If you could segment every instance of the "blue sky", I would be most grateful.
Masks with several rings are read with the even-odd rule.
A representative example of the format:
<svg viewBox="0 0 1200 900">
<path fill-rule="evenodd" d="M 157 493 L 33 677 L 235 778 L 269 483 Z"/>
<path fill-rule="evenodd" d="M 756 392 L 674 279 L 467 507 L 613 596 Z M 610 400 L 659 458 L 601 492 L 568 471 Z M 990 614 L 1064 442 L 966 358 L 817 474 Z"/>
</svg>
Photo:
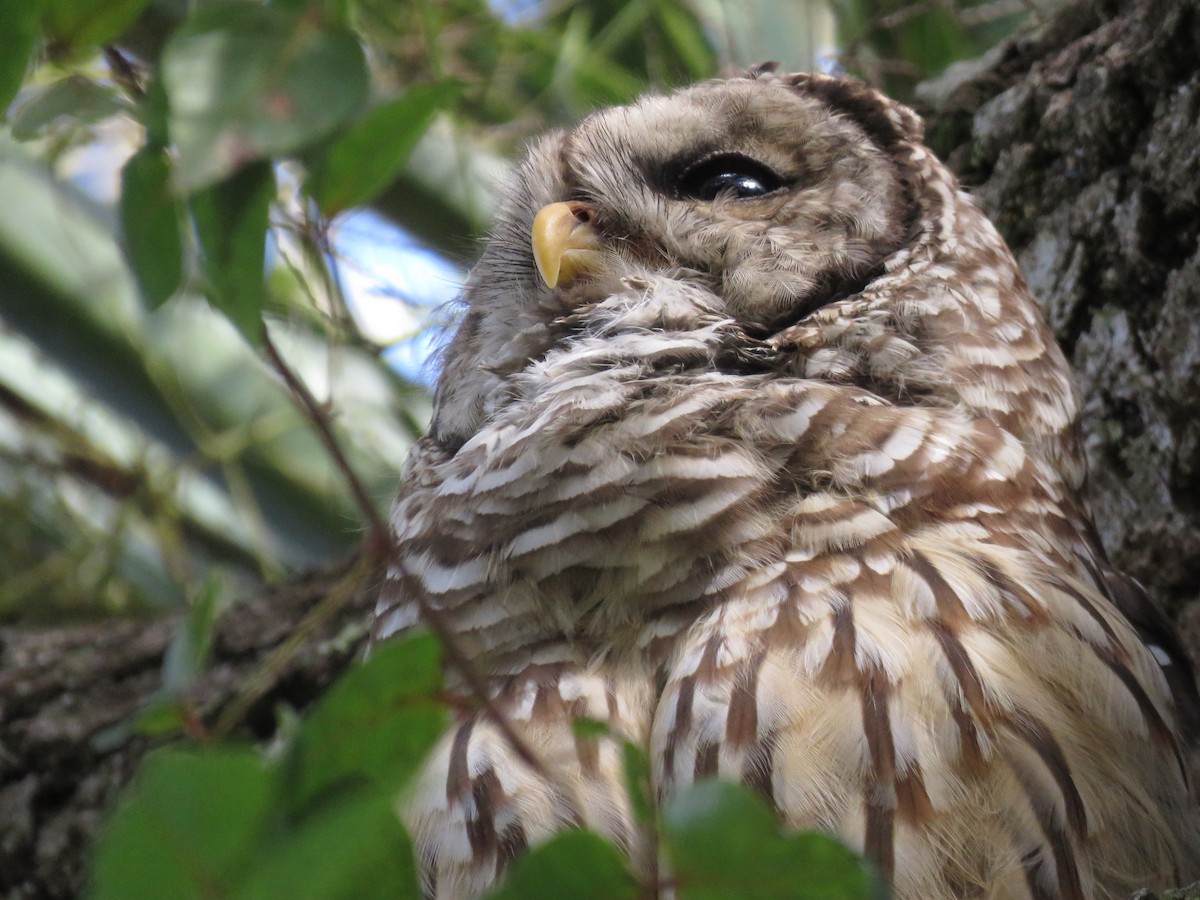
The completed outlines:
<svg viewBox="0 0 1200 900">
<path fill-rule="evenodd" d="M 384 359 L 395 370 L 409 379 L 431 386 L 437 374 L 428 361 L 444 332 L 443 308 L 457 297 L 466 275 L 464 270 L 425 246 L 389 220 L 368 208 L 349 212 L 334 224 L 333 238 L 338 258 L 338 273 L 343 289 L 360 328 L 369 339 L 385 347 Z"/>
</svg>

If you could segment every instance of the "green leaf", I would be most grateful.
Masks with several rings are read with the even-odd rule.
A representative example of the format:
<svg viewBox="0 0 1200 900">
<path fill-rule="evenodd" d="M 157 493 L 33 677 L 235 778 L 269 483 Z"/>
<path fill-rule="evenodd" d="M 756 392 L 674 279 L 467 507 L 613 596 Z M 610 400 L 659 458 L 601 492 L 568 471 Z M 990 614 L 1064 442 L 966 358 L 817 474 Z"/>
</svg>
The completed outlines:
<svg viewBox="0 0 1200 900">
<path fill-rule="evenodd" d="M 663 813 L 663 830 L 668 857 L 682 900 L 862 900 L 884 895 L 869 866 L 835 838 L 813 832 L 784 834 L 761 799 L 742 786 L 707 779 L 672 800 Z"/>
<path fill-rule="evenodd" d="M 379 647 L 363 664 L 343 676 L 325 695 L 303 725 L 295 743 L 289 767 L 290 803 L 293 809 L 302 808 L 333 789 L 366 781 L 394 790 L 405 784 L 447 727 L 448 715 L 440 699 L 442 680 L 440 647 L 435 639 L 425 634 Z"/>
<path fill-rule="evenodd" d="M 177 696 L 161 692 L 150 697 L 126 725 L 125 740 L 135 734 L 151 737 L 160 737 L 182 732 L 187 725 L 188 710 L 183 700 Z"/>
<path fill-rule="evenodd" d="M 375 107 L 330 145 L 313 171 L 307 187 L 325 215 L 330 216 L 349 208 L 367 203 L 391 183 L 438 111 L 460 93 L 461 86 L 453 82 L 440 82 L 413 88 L 397 99 Z"/>
<path fill-rule="evenodd" d="M 123 170 L 120 206 L 124 252 L 148 306 L 157 308 L 173 295 L 181 284 L 183 269 L 183 248 L 180 233 L 181 208 L 170 186 L 171 168 L 166 152 L 162 148 L 146 145 L 129 160 Z"/>
<path fill-rule="evenodd" d="M 576 900 L 632 900 L 642 894 L 637 882 L 628 870 L 625 858 L 613 844 L 593 832 L 576 830 L 564 832 L 518 859 L 499 889 L 488 895 L 490 900 L 559 900 L 564 897 Z"/>
<path fill-rule="evenodd" d="M 167 43 L 162 56 L 162 76 L 170 107 L 169 130 L 179 153 L 178 186 L 187 192 L 215 183 L 251 161 L 293 153 L 321 138 L 353 116 L 365 101 L 369 79 L 362 48 L 350 30 L 323 24 L 319 16 L 303 11 L 241 3 L 224 3 L 200 9 Z"/>
<path fill-rule="evenodd" d="M 0 114 L 5 112 L 22 84 L 38 37 L 38 4 L 29 0 L 13 1 L 0 3 L 0 35 L 4 36 L 4 48 L 0 55 Z"/>
<path fill-rule="evenodd" d="M 608 722 L 585 716 L 577 716 L 572 721 L 572 730 L 577 737 L 588 739 L 595 739 L 608 736 L 612 733 Z"/>
<path fill-rule="evenodd" d="M 168 126 L 169 110 L 167 97 L 161 79 L 154 77 L 149 80 L 144 97 L 133 112 L 146 130 L 146 143 L 162 147 L 167 146 L 170 142 Z"/>
<path fill-rule="evenodd" d="M 684 6 L 670 2 L 656 4 L 656 14 L 664 32 L 674 46 L 676 52 L 686 68 L 691 78 L 702 78 L 711 75 L 715 68 L 715 54 L 698 21 Z"/>
<path fill-rule="evenodd" d="M 40 0 L 43 26 L 48 40 L 56 53 L 75 55 L 111 42 L 125 32 L 135 21 L 150 0 Z"/>
<path fill-rule="evenodd" d="M 99 121 L 126 109 L 119 99 L 115 89 L 78 74 L 73 74 L 27 92 L 11 112 L 12 135 L 19 140 L 27 140 L 37 137 L 50 124 L 59 118 L 69 118 L 76 124 L 86 124 Z"/>
<path fill-rule="evenodd" d="M 330 900 L 337 897 L 358 900 L 417 900 L 421 895 L 412 846 L 388 796 L 356 795 L 321 810 L 286 835 L 264 848 L 257 864 L 233 896 L 237 900 Z"/>
<path fill-rule="evenodd" d="M 220 606 L 222 581 L 212 572 L 191 602 L 186 616 L 179 622 L 172 641 L 164 655 L 163 668 L 163 690 L 169 694 L 178 694 L 186 689 L 204 669 L 210 649 Z"/>
<path fill-rule="evenodd" d="M 627 741 L 622 746 L 623 773 L 635 820 L 641 824 L 653 823 L 656 811 L 652 801 L 651 768 L 649 759 L 644 749 L 636 743 Z"/>
<path fill-rule="evenodd" d="M 93 738 L 92 745 L 102 752 L 110 752 L 123 744 L 135 734 L 152 737 L 162 737 L 184 731 L 196 721 L 196 713 L 184 694 L 202 671 L 210 649 L 221 597 L 221 581 L 216 573 L 211 573 L 191 603 L 187 615 L 178 622 L 171 642 L 164 655 L 162 684 L 131 717 L 106 728 Z"/>
<path fill-rule="evenodd" d="M 89 740 L 89 744 L 97 753 L 108 754 L 123 746 L 136 735 L 151 737 L 161 737 L 182 733 L 188 725 L 191 712 L 183 699 L 176 695 L 160 690 L 151 695 L 132 715 L 100 730 Z"/>
<path fill-rule="evenodd" d="M 894 32 L 893 37 L 898 43 L 901 58 L 916 65 L 925 76 L 939 72 L 956 59 L 970 58 L 980 51 L 959 23 L 954 13 L 947 9 L 934 8 L 929 11 L 910 20 Z"/>
<path fill-rule="evenodd" d="M 125 796 L 98 842 L 93 868 L 93 900 L 160 900 L 164 898 L 204 898 L 224 895 L 242 867 L 254 857 L 269 812 L 274 789 L 273 777 L 253 752 L 240 750 L 199 752 L 170 749 L 157 752 L 146 759 L 133 789 Z"/>
<path fill-rule="evenodd" d="M 201 250 L 201 268 L 206 277 L 209 301 L 225 314 L 252 343 L 260 341 L 262 309 L 265 297 L 264 266 L 269 207 L 276 194 L 272 166 L 264 161 L 244 168 L 227 180 L 191 196 L 190 205 Z"/>
</svg>

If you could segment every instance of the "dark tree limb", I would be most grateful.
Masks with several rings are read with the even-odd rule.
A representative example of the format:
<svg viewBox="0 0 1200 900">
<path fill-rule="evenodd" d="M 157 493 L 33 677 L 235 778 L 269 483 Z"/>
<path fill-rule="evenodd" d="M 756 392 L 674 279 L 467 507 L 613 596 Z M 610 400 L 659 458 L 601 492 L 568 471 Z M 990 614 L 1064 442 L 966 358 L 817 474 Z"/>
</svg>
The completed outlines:
<svg viewBox="0 0 1200 900">
<path fill-rule="evenodd" d="M 1126 3 L 1092 1 L 1065 10 L 1039 31 L 1007 43 L 976 64 L 958 69 L 922 90 L 932 145 L 957 169 L 1004 231 L 1081 377 L 1094 512 L 1106 545 L 1117 563 L 1148 586 L 1156 602 L 1176 621 L 1193 651 L 1200 646 L 1200 178 L 1200 0 L 1154 0 Z M 110 621 L 49 630 L 0 628 L 0 898 L 56 898 L 76 896 L 83 882 L 86 850 L 104 814 L 150 744 L 143 737 L 105 748 L 95 738 L 130 716 L 159 686 L 162 655 L 172 635 L 170 622 Z M 336 586 L 345 572 L 312 575 L 231 609 L 218 625 L 210 670 L 186 698 L 198 722 L 211 725 L 235 702 L 252 676 Z M 254 739 L 271 735 L 279 703 L 303 709 L 361 652 L 379 574 L 371 573 L 331 615 L 322 615 L 301 650 L 271 674 L 234 725 Z"/>
</svg>

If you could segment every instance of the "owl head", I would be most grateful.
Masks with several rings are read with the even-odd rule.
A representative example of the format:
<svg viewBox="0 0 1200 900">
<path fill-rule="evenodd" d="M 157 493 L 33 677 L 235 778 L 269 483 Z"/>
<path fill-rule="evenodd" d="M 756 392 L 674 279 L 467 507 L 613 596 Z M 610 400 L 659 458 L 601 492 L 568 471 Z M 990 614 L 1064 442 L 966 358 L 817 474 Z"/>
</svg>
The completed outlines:
<svg viewBox="0 0 1200 900">
<path fill-rule="evenodd" d="M 446 357 L 431 434 L 451 447 L 467 439 L 514 390 L 514 377 L 571 342 L 637 328 L 684 330 L 721 324 L 726 334 L 792 351 L 777 368 L 792 375 L 857 381 L 893 400 L 958 405 L 997 416 L 1020 437 L 1050 443 L 1049 456 L 1066 454 L 1060 436 L 1075 414 L 1067 372 L 1001 238 L 959 191 L 953 177 L 922 144 L 922 123 L 914 112 L 856 81 L 819 75 L 778 75 L 765 66 L 738 78 L 709 82 L 592 114 L 571 130 L 551 133 L 534 144 L 520 166 L 491 238 L 465 289 L 466 315 Z M 996 386 L 1023 396 L 1004 410 L 996 406 Z M 613 298 L 622 298 L 626 315 L 612 316 Z M 998 369 L 1012 369 L 1001 386 Z"/>
</svg>

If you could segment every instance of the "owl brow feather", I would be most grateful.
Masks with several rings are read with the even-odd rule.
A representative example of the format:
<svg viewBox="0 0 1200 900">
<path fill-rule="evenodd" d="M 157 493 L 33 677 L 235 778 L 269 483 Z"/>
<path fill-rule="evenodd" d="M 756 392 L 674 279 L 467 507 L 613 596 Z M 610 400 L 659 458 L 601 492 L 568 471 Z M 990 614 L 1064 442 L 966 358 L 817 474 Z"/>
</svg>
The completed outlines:
<svg viewBox="0 0 1200 900">
<path fill-rule="evenodd" d="M 908 108 L 888 98 L 861 82 L 850 79 L 837 79 L 822 75 L 796 74 L 785 79 L 785 83 L 804 95 L 810 96 L 824 103 L 832 109 L 843 112 L 862 127 L 869 137 L 881 145 L 881 149 L 890 150 L 901 144 L 922 142 L 924 129 L 922 120 Z"/>
</svg>

